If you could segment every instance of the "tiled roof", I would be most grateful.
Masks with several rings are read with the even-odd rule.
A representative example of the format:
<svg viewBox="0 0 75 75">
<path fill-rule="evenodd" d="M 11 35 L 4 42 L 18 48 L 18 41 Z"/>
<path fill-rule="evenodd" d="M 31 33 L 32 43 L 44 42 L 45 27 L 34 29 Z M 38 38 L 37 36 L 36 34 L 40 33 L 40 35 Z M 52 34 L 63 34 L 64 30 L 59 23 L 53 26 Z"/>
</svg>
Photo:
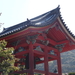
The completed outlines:
<svg viewBox="0 0 75 75">
<path fill-rule="evenodd" d="M 69 33 L 74 37 L 74 36 L 68 29 L 62 19 L 60 13 L 59 9 L 61 8 L 58 7 L 46 13 L 34 18 L 29 20 L 28 18 L 27 21 L 20 23 L 16 25 L 12 26 L 8 28 L 6 28 L 0 33 L 0 37 L 1 37 L 14 33 L 22 30 L 27 28 L 31 26 L 36 27 L 41 27 L 49 25 L 55 21 L 57 17 L 61 17 L 60 18 L 63 24 Z"/>
</svg>

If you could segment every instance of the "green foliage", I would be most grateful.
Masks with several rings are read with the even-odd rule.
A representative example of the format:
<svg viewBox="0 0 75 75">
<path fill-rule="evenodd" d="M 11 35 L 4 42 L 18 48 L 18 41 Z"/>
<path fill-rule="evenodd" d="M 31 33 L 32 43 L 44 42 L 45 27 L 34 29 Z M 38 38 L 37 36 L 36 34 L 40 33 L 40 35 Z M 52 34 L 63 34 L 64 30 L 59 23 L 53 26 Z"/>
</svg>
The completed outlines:
<svg viewBox="0 0 75 75">
<path fill-rule="evenodd" d="M 15 49 L 11 47 L 10 48 L 6 48 L 7 42 L 5 40 L 1 40 L 0 43 L 0 73 L 1 71 L 3 75 L 7 75 L 11 72 L 18 70 L 19 70 L 19 68 L 14 66 L 15 60 L 17 60 L 17 57 L 16 59 L 14 55 L 12 55 L 12 51 Z"/>
<path fill-rule="evenodd" d="M 75 75 L 75 72 L 71 72 L 71 73 L 68 74 L 70 75 Z"/>
</svg>

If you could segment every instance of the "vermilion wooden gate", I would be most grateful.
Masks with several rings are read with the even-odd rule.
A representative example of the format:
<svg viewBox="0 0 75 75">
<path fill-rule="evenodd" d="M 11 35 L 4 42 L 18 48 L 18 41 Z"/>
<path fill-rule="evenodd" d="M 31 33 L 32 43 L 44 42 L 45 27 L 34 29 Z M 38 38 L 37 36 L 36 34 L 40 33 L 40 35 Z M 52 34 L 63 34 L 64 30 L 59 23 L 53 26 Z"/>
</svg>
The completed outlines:
<svg viewBox="0 0 75 75">
<path fill-rule="evenodd" d="M 69 30 L 66 26 L 62 19 L 60 14 L 59 7 L 57 7 L 57 8 L 44 14 L 37 17 L 29 20 L 28 18 L 27 21 L 23 22 L 11 27 L 7 28 L 4 29 L 3 32 L 0 33 L 0 40 L 5 39 L 8 43 L 7 47 L 8 46 L 9 47 L 11 46 L 15 48 L 14 54 L 16 55 L 14 56 L 20 59 L 19 61 L 16 61 L 15 66 L 19 66 L 21 68 L 20 71 L 15 72 L 21 74 L 21 73 L 25 73 L 29 75 L 36 75 L 38 72 L 38 75 L 62 75 L 61 60 L 61 58 L 60 53 L 63 52 L 69 51 L 75 49 L 75 40 L 74 36 Z M 57 62 L 57 70 L 52 72 L 50 71 L 51 67 L 50 67 L 48 62 L 56 60 Z M 43 63 L 43 70 L 41 70 L 37 69 L 37 65 Z"/>
</svg>

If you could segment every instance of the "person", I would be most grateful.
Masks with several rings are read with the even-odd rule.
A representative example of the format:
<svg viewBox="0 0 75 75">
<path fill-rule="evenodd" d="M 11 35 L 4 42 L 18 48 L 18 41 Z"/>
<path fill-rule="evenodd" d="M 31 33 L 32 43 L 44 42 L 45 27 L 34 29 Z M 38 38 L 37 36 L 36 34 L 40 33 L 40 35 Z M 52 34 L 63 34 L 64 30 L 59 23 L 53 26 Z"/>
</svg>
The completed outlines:
<svg viewBox="0 0 75 75">
<path fill-rule="evenodd" d="M 56 68 L 55 67 L 54 73 L 58 73 Z"/>
</svg>

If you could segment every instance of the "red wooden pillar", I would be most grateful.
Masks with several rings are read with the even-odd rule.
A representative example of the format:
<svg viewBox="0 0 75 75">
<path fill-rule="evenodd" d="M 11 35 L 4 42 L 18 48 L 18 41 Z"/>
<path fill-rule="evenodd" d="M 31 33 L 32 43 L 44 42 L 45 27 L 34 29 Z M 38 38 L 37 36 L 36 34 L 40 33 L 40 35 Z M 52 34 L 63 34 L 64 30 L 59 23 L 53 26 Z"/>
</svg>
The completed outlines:
<svg viewBox="0 0 75 75">
<path fill-rule="evenodd" d="M 45 52 L 44 60 L 45 68 L 45 75 L 49 75 L 49 71 L 48 64 L 48 52 L 47 47 L 46 45 L 44 50 Z"/>
<path fill-rule="evenodd" d="M 32 42 L 30 42 L 29 49 L 29 66 L 30 74 L 28 75 L 34 75 L 34 57 L 33 46 Z"/>
<path fill-rule="evenodd" d="M 60 52 L 58 52 L 57 64 L 58 66 L 58 75 L 62 75 L 61 63 L 61 59 Z"/>
</svg>

